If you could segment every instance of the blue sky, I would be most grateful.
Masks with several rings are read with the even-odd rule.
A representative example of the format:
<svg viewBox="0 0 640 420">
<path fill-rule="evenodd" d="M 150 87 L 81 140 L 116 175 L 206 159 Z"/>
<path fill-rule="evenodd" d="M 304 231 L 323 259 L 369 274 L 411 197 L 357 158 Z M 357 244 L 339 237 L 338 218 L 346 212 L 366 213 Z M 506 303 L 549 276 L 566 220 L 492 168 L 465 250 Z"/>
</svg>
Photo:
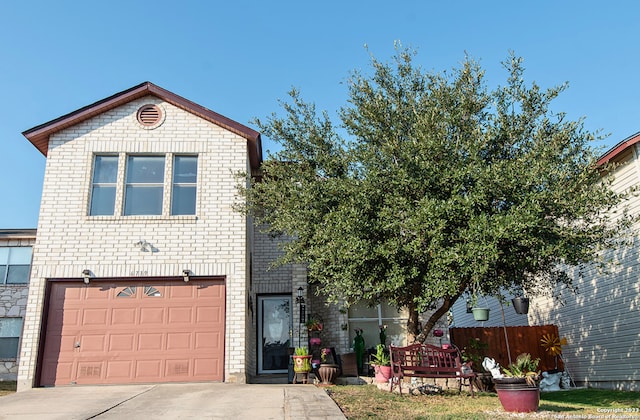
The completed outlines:
<svg viewBox="0 0 640 420">
<path fill-rule="evenodd" d="M 443 71 L 459 65 L 466 53 L 486 68 L 488 85 L 503 84 L 506 76 L 500 64 L 511 50 L 525 59 L 526 78 L 548 88 L 569 81 L 569 88 L 555 103 L 554 110 L 566 112 L 571 119 L 585 117 L 585 128 L 611 135 L 595 147 L 607 148 L 640 130 L 636 101 L 640 96 L 639 62 L 640 58 L 640 1 L 545 0 L 528 1 L 333 1 L 180 1 L 26 1 L 0 2 L 0 176 L 0 228 L 36 228 L 46 159 L 22 136 L 21 132 L 147 80 L 248 126 L 251 120 L 279 111 L 278 100 L 284 98 L 292 86 L 300 89 L 304 98 L 332 114 L 346 102 L 345 83 L 352 69 L 368 71 L 369 53 L 385 61 L 393 54 L 393 44 L 396 39 L 418 51 L 417 62 L 427 70 Z M 264 151 L 276 149 L 268 139 L 264 139 Z"/>
</svg>

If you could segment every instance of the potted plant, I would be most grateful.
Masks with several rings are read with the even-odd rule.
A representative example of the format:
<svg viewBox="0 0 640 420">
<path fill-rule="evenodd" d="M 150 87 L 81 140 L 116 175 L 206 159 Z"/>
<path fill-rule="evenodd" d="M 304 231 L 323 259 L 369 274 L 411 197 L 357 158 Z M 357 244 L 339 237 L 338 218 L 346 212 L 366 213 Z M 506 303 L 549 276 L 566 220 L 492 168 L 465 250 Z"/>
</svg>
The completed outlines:
<svg viewBox="0 0 640 420">
<path fill-rule="evenodd" d="M 311 360 L 312 356 L 309 353 L 306 347 L 296 347 L 292 356 L 294 363 L 294 372 L 299 373 L 307 373 L 311 371 Z"/>
<path fill-rule="evenodd" d="M 503 368 L 504 377 L 494 377 L 493 379 L 499 399 L 505 411 L 512 412 L 533 412 L 538 410 L 539 404 L 540 391 L 539 387 L 540 373 L 537 369 L 540 359 L 532 359 L 530 353 L 524 353 L 519 355 L 514 363 L 510 364 L 508 368 Z"/>
<path fill-rule="evenodd" d="M 474 291 L 471 297 L 470 302 L 468 302 L 468 306 L 470 306 L 475 321 L 486 321 L 489 319 L 489 315 L 490 309 L 485 306 L 478 306 L 477 303 L 478 298 Z M 486 303 L 486 298 L 485 301 Z"/>
<path fill-rule="evenodd" d="M 335 384 L 335 380 L 338 375 L 339 365 L 335 364 L 333 353 L 331 348 L 323 348 L 321 351 L 321 362 L 318 368 L 318 374 L 321 381 L 319 385 L 326 386 Z"/>
<path fill-rule="evenodd" d="M 527 298 L 520 296 L 513 297 L 511 301 L 517 314 L 527 314 L 529 309 L 529 298 Z"/>
<path fill-rule="evenodd" d="M 318 318 L 314 316 L 314 317 L 310 318 L 305 324 L 305 325 L 309 332 L 318 332 L 316 333 L 322 332 L 323 328 L 323 322 Z"/>
<path fill-rule="evenodd" d="M 371 363 L 374 367 L 375 376 L 376 382 L 383 383 L 387 383 L 391 378 L 391 363 L 388 351 L 384 345 L 378 344 L 376 347 L 376 353 L 371 355 Z"/>
</svg>

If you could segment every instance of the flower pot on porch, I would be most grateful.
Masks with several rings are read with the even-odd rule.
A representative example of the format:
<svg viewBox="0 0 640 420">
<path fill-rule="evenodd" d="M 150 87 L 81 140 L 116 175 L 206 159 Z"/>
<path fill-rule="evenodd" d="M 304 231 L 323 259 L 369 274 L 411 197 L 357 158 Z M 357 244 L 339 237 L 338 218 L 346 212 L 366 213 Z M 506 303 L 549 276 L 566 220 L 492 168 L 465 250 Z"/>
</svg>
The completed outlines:
<svg viewBox="0 0 640 420">
<path fill-rule="evenodd" d="M 529 309 L 529 298 L 520 297 L 516 297 L 512 299 L 512 303 L 517 314 L 527 314 Z"/>
<path fill-rule="evenodd" d="M 312 355 L 293 355 L 294 368 L 294 372 L 298 373 L 311 372 L 311 361 Z"/>
<path fill-rule="evenodd" d="M 474 307 L 472 310 L 474 320 L 479 321 L 487 321 L 489 318 L 489 313 L 490 309 L 486 308 Z"/>
<path fill-rule="evenodd" d="M 321 363 L 317 371 L 321 381 L 320 385 L 326 386 L 335 384 L 335 381 L 338 375 L 339 366 L 336 364 L 331 364 Z"/>
<path fill-rule="evenodd" d="M 375 378 L 376 382 L 381 383 L 388 383 L 391 378 L 392 375 L 391 366 L 388 366 L 374 365 Z"/>
<path fill-rule="evenodd" d="M 527 384 L 525 378 L 493 378 L 494 384 L 500 401 L 505 411 L 512 412 L 534 412 L 538 410 L 539 406 L 540 390 L 537 384 L 533 386 Z"/>
</svg>

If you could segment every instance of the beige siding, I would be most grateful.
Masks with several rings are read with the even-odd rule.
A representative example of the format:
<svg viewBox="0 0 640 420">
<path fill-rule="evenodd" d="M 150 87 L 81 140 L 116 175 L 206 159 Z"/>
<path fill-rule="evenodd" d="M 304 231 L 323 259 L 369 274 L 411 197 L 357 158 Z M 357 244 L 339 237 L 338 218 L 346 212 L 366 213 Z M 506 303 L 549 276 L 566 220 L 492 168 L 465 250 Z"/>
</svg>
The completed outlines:
<svg viewBox="0 0 640 420">
<path fill-rule="evenodd" d="M 640 257 L 637 252 L 640 247 L 640 224 L 627 232 L 620 232 L 621 237 L 628 236 L 631 245 L 615 251 L 607 251 L 604 256 L 613 262 L 605 272 L 594 267 L 585 270 L 580 277 L 577 272 L 573 272 L 574 284 L 579 293 L 575 294 L 565 288 L 555 291 L 552 297 L 542 297 L 532 300 L 528 317 L 516 314 L 511 307 L 505 307 L 506 325 L 535 325 L 554 324 L 558 326 L 560 337 L 567 337 L 568 343 L 563 352 L 567 368 L 577 384 L 588 386 L 633 390 L 640 390 L 640 325 L 637 321 L 640 314 Z M 637 158 L 636 145 L 623 152 L 616 159 L 620 165 L 613 174 L 614 178 L 613 188 L 617 191 L 624 191 L 640 184 L 640 162 Z M 465 303 L 461 298 L 453 307 L 454 327 L 475 326 L 502 326 L 502 319 L 498 302 L 490 298 L 491 317 L 489 321 L 484 323 L 475 322 L 470 314 L 465 314 Z M 640 196 L 635 195 L 627 205 L 631 214 L 640 214 Z"/>
<path fill-rule="evenodd" d="M 640 313 L 640 268 L 638 226 L 634 226 L 631 246 L 605 254 L 615 262 L 606 272 L 593 268 L 586 270 L 581 279 L 575 272 L 574 281 L 578 291 L 575 295 L 567 290 L 559 291 L 563 302 L 549 299 L 537 299 L 529 316 L 533 324 L 551 323 L 558 325 L 560 335 L 566 337 L 568 341 L 564 354 L 570 372 L 576 382 L 596 387 L 639 390 L 640 372 L 640 327 L 638 321 Z M 614 190 L 622 191 L 639 184 L 640 175 L 638 162 L 631 147 L 621 157 L 622 164 L 615 172 Z M 635 214 L 640 213 L 640 197 L 632 197 L 629 206 L 630 211 Z"/>
</svg>

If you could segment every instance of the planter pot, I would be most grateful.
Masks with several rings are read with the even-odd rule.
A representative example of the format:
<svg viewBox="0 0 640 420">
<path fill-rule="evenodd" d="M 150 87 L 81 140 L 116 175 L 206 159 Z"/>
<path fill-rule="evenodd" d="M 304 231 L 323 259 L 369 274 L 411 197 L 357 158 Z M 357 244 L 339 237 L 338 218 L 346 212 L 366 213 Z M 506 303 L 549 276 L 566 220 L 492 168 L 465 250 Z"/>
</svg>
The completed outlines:
<svg viewBox="0 0 640 420">
<path fill-rule="evenodd" d="M 293 355 L 294 368 L 294 372 L 298 373 L 311 372 L 311 361 L 312 355 L 299 356 L 301 355 Z"/>
<path fill-rule="evenodd" d="M 527 314 L 529 309 L 529 298 L 519 297 L 517 297 L 512 299 L 512 303 L 517 314 Z"/>
<path fill-rule="evenodd" d="M 481 308 L 475 307 L 477 308 L 472 308 L 472 312 L 473 314 L 474 320 L 479 321 L 487 321 L 489 318 L 489 313 L 490 309 L 488 308 Z"/>
<path fill-rule="evenodd" d="M 510 412 L 534 412 L 538 410 L 539 406 L 540 391 L 538 386 L 531 386 L 527 384 L 524 378 L 501 378 L 503 379 L 493 378 L 494 385 L 500 401 L 505 411 Z"/>
<path fill-rule="evenodd" d="M 338 375 L 338 371 L 339 367 L 337 364 L 320 364 L 320 365 L 317 371 L 321 381 L 319 384 L 325 386 L 330 385 L 334 385 L 336 379 Z"/>
<path fill-rule="evenodd" d="M 384 366 L 374 365 L 375 378 L 376 382 L 381 383 L 388 383 L 391 378 L 392 375 L 391 370 L 391 366 Z"/>
<path fill-rule="evenodd" d="M 321 342 L 321 339 L 318 337 L 313 337 L 309 339 L 309 342 L 311 346 L 320 346 Z"/>
</svg>

